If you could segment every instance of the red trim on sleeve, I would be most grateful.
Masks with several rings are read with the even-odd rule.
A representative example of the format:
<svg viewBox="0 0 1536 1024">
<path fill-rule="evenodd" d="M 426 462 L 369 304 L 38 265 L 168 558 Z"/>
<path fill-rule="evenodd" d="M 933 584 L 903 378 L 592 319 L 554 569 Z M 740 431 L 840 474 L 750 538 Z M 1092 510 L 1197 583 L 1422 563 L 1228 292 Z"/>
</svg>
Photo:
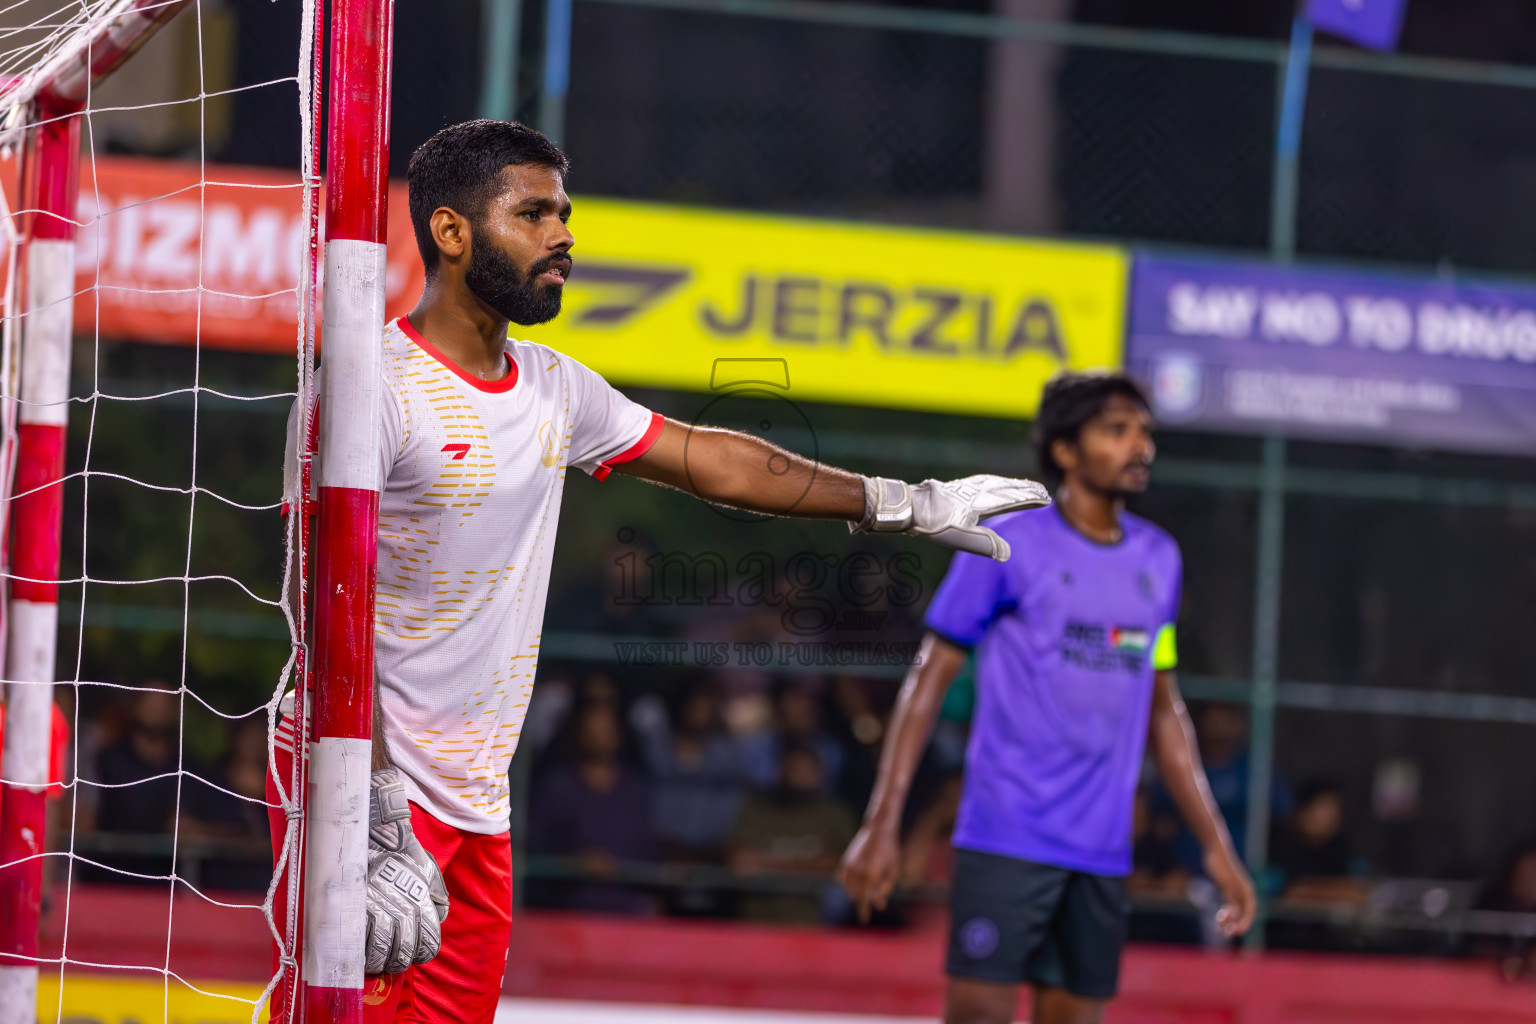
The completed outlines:
<svg viewBox="0 0 1536 1024">
<path fill-rule="evenodd" d="M 636 459 L 644 455 L 654 444 L 659 437 L 666 419 L 659 413 L 653 412 L 650 424 L 646 431 L 637 442 L 623 452 L 608 459 L 601 463 L 592 475 L 596 479 L 600 481 L 607 479 L 613 467 Z"/>
<path fill-rule="evenodd" d="M 449 359 L 419 333 L 410 323 L 407 317 L 401 316 L 396 322 L 403 332 L 419 347 L 464 381 L 482 392 L 491 393 L 502 393 L 512 390 L 517 384 L 519 375 L 517 365 L 509 353 L 505 353 L 508 364 L 508 374 L 498 381 L 485 381 L 469 374 Z"/>
</svg>

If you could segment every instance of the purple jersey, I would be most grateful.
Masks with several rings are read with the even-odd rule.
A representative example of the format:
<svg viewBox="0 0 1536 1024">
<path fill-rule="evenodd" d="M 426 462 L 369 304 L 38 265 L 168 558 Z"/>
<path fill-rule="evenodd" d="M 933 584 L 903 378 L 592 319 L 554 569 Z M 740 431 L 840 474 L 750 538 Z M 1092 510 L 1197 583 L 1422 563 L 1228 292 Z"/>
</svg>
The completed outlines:
<svg viewBox="0 0 1536 1024">
<path fill-rule="evenodd" d="M 1143 759 L 1155 667 L 1173 668 L 1172 631 L 1180 599 L 1182 568 L 1177 542 L 1159 528 L 1131 514 L 1122 517 L 1123 538 L 1117 545 L 1094 543 L 1070 526 L 1054 506 L 1009 514 L 987 522 L 1013 546 L 1006 564 L 963 552 L 956 555 L 926 614 L 927 627 L 953 642 L 977 649 L 977 697 L 954 845 L 1096 874 L 1121 876 L 1130 872 L 1133 799 Z"/>
</svg>

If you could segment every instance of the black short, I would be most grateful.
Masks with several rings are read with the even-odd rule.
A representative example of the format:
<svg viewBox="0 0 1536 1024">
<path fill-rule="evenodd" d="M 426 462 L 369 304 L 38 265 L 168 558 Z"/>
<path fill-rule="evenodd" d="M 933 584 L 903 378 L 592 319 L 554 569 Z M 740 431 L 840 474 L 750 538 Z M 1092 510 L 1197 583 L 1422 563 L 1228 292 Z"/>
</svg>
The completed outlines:
<svg viewBox="0 0 1536 1024">
<path fill-rule="evenodd" d="M 1026 983 L 1062 989 L 1087 998 L 1109 998 L 1115 995 L 1127 923 L 1124 879 L 1083 873 L 1004 856 L 962 849 L 956 851 L 951 902 L 952 923 L 946 969 L 950 976 L 1007 984 Z"/>
</svg>

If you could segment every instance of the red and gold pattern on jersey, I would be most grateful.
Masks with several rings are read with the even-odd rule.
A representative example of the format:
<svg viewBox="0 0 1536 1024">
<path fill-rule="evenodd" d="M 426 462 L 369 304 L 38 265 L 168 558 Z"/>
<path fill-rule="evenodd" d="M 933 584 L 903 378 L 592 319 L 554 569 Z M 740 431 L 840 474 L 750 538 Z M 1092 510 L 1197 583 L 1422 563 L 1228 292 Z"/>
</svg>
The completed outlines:
<svg viewBox="0 0 1536 1024">
<path fill-rule="evenodd" d="M 662 418 L 623 396 L 587 367 L 542 345 L 511 341 L 507 376 L 493 382 L 477 380 L 450 363 L 402 317 L 385 328 L 383 444 L 385 484 L 380 502 L 376 643 L 376 666 L 384 731 L 391 757 L 406 777 L 411 800 L 452 826 L 489 835 L 507 830 L 509 817 L 508 770 L 531 696 L 565 471 L 570 464 L 603 479 L 611 466 L 643 455 L 661 431 Z"/>
</svg>

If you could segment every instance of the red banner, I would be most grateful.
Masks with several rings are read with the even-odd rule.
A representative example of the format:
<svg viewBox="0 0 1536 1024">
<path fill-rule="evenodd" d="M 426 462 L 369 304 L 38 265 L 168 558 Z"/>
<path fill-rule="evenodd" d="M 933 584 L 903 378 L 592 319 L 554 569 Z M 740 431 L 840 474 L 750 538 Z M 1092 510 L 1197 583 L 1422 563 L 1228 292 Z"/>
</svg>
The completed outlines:
<svg viewBox="0 0 1536 1024">
<path fill-rule="evenodd" d="M 297 175 L 242 166 L 208 165 L 204 174 L 197 164 L 116 157 L 87 157 L 81 171 L 76 270 L 75 334 L 162 344 L 193 344 L 198 340 L 210 347 L 279 353 L 295 351 L 297 295 L 307 230 Z M 392 317 L 408 311 L 419 295 L 423 276 L 412 233 L 404 183 L 393 183 L 389 190 L 387 312 Z M 14 170 L 5 175 L 7 195 L 15 197 Z"/>
</svg>

